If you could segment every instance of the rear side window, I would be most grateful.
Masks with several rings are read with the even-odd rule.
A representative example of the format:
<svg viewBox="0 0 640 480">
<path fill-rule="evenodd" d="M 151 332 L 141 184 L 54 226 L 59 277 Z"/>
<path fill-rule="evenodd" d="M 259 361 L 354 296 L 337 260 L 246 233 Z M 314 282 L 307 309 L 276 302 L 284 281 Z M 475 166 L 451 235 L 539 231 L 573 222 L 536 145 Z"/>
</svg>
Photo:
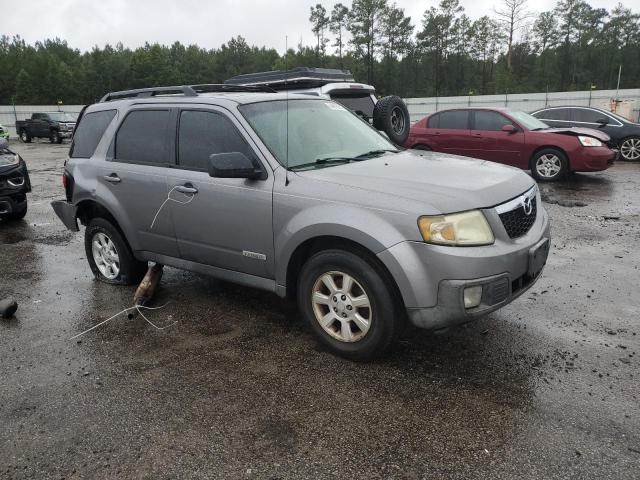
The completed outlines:
<svg viewBox="0 0 640 480">
<path fill-rule="evenodd" d="M 182 111 L 180 118 L 178 141 L 178 165 L 185 168 L 208 171 L 208 160 L 210 155 L 222 153 L 239 152 L 251 157 L 252 155 L 250 147 L 230 120 L 221 114 L 203 111 Z"/>
<path fill-rule="evenodd" d="M 116 115 L 117 110 L 108 110 L 85 114 L 81 120 L 74 135 L 73 142 L 70 151 L 70 157 L 75 158 L 90 158 L 94 153 L 107 127 Z"/>
<path fill-rule="evenodd" d="M 498 112 L 488 111 L 474 111 L 474 130 L 493 131 L 500 131 L 504 125 L 512 125 L 514 124 Z"/>
<path fill-rule="evenodd" d="M 115 144 L 115 157 L 118 161 L 156 165 L 163 165 L 168 163 L 167 147 L 168 133 L 171 115 L 169 110 L 134 110 L 127 115 L 117 133 Z"/>
<path fill-rule="evenodd" d="M 539 119 L 558 120 L 570 121 L 571 117 L 569 109 L 559 108 L 555 109 L 544 110 L 536 113 L 535 112 L 534 116 Z"/>
<path fill-rule="evenodd" d="M 430 118 L 429 123 L 429 128 L 454 129 L 468 129 L 468 112 L 463 110 L 454 110 L 452 111 L 443 111 Z"/>
</svg>

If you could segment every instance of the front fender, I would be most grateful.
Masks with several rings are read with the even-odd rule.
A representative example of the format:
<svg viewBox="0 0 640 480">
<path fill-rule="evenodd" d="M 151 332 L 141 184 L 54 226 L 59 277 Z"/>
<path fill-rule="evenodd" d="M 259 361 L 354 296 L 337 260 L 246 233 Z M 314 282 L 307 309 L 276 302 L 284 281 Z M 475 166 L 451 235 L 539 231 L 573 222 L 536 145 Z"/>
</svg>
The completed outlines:
<svg viewBox="0 0 640 480">
<path fill-rule="evenodd" d="M 353 205 L 324 203 L 302 210 L 286 221 L 276 227 L 274 243 L 276 257 L 276 282 L 280 285 L 286 285 L 287 268 L 292 255 L 299 246 L 308 240 L 321 237 L 335 237 L 345 239 L 360 244 L 374 255 L 405 239 L 401 232 L 387 217 L 391 213 L 377 211 Z M 276 211 L 275 222 L 279 219 Z M 396 211 L 394 215 L 404 215 Z"/>
</svg>

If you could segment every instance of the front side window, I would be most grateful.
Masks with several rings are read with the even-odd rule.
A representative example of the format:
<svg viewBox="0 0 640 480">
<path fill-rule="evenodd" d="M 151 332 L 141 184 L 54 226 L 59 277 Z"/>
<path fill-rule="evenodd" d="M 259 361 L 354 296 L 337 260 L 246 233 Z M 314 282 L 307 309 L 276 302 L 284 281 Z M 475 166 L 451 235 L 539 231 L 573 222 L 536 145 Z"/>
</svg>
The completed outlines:
<svg viewBox="0 0 640 480">
<path fill-rule="evenodd" d="M 324 100 L 299 100 L 279 100 L 248 104 L 238 107 L 240 111 L 280 164 L 288 168 L 316 163 L 317 160 L 336 158 L 348 159 L 383 150 L 398 150 L 389 141 L 360 118 L 338 103 Z"/>
<path fill-rule="evenodd" d="M 170 121 L 170 110 L 134 110 L 129 113 L 118 130 L 115 143 L 115 158 L 119 161 L 134 163 L 154 164 L 168 164 L 167 145 L 167 138 Z"/>
<path fill-rule="evenodd" d="M 453 110 L 451 111 L 444 111 L 439 114 L 439 128 L 444 129 L 469 129 L 468 120 L 469 115 L 468 111 L 462 110 Z"/>
<path fill-rule="evenodd" d="M 556 120 L 571 121 L 570 112 L 568 109 L 560 108 L 555 108 L 553 109 L 549 109 L 540 111 L 535 113 L 534 116 L 539 119 Z"/>
<path fill-rule="evenodd" d="M 474 130 L 493 131 L 501 131 L 502 127 L 506 125 L 513 125 L 512 122 L 498 112 L 490 111 L 474 111 Z"/>
<path fill-rule="evenodd" d="M 84 115 L 74 135 L 70 151 L 70 158 L 90 158 L 94 153 L 107 127 L 116 115 L 117 110 L 107 110 L 103 111 L 95 112 Z"/>
<path fill-rule="evenodd" d="M 600 112 L 586 109 L 573 109 L 573 120 L 577 122 L 590 123 L 597 123 L 597 120 L 607 117 Z"/>
<path fill-rule="evenodd" d="M 253 156 L 250 147 L 229 119 L 218 113 L 203 111 L 183 111 L 180 116 L 178 143 L 178 164 L 184 168 L 207 171 L 209 156 L 213 154 L 236 152 L 242 153 L 249 157 Z"/>
</svg>

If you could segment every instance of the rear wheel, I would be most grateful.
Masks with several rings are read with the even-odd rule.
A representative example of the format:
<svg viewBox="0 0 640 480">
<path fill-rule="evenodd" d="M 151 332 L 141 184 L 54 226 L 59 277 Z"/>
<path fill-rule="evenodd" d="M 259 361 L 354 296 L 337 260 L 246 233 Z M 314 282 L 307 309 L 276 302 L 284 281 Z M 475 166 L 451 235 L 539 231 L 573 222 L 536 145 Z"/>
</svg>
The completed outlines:
<svg viewBox="0 0 640 480">
<path fill-rule="evenodd" d="M 640 137 L 628 137 L 621 142 L 620 147 L 620 154 L 623 159 L 629 161 L 640 161 Z"/>
<path fill-rule="evenodd" d="M 32 139 L 31 137 L 26 130 L 22 130 L 20 134 L 20 138 L 23 143 L 30 143 Z"/>
<path fill-rule="evenodd" d="M 88 261 L 91 269 L 97 279 L 103 282 L 111 284 L 128 285 L 140 283 L 147 269 L 147 263 L 136 260 L 124 238 L 115 226 L 109 221 L 103 218 L 94 218 L 88 224 L 85 231 L 85 248 Z"/>
<path fill-rule="evenodd" d="M 385 352 L 395 338 L 399 330 L 400 321 L 393 296 L 381 273 L 371 264 L 359 255 L 343 250 L 326 250 L 313 255 L 303 266 L 298 284 L 298 304 L 310 325 L 317 339 L 337 354 L 353 360 L 369 360 Z"/>
<path fill-rule="evenodd" d="M 568 173 L 568 161 L 564 153 L 554 148 L 546 148 L 536 153 L 531 160 L 530 165 L 532 174 L 537 181 L 557 181 L 563 179 Z"/>
</svg>

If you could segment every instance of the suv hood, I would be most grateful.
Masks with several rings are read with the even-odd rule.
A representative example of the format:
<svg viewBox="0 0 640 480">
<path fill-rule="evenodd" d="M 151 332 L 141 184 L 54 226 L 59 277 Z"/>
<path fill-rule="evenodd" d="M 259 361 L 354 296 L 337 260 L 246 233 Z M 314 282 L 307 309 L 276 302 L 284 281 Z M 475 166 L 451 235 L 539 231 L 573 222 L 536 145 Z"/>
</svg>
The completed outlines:
<svg viewBox="0 0 640 480">
<path fill-rule="evenodd" d="M 403 210 L 409 207 L 408 203 L 415 202 L 419 203 L 418 209 L 430 204 L 432 211 L 422 211 L 422 214 L 452 213 L 467 210 L 491 207 L 509 200 L 521 194 L 536 184 L 530 177 L 519 169 L 487 161 L 433 152 L 420 152 L 409 150 L 397 154 L 391 153 L 364 161 L 296 173 L 303 177 L 319 181 L 350 187 L 355 190 L 354 202 L 374 206 L 389 207 L 390 196 L 397 198 L 394 207 Z M 327 195 L 333 191 L 327 187 Z"/>
<path fill-rule="evenodd" d="M 537 131 L 536 133 L 550 133 L 567 135 L 574 136 L 578 136 L 580 135 L 593 137 L 605 143 L 610 141 L 610 136 L 603 132 L 593 129 L 589 128 L 575 127 L 569 128 L 550 128 L 546 130 Z"/>
</svg>

